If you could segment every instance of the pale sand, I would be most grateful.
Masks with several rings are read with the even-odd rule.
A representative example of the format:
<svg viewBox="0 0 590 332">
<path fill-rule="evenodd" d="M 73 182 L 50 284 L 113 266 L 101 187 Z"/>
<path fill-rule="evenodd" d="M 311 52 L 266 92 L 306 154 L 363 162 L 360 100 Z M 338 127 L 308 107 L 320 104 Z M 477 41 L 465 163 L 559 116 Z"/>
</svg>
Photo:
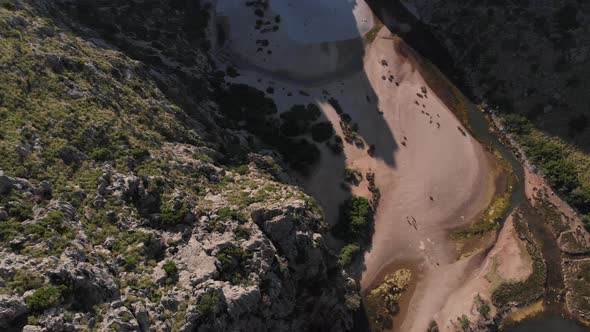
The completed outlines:
<svg viewBox="0 0 590 332">
<path fill-rule="evenodd" d="M 327 90 L 360 127 L 359 132 L 366 145 L 363 150 L 345 143 L 345 156 L 335 156 L 322 146 L 322 158 L 315 172 L 306 179 L 301 179 L 304 189 L 319 200 L 325 211 L 327 220 L 332 223 L 336 221 L 339 204 L 348 196 L 340 187 L 345 165 L 366 172 L 370 170 L 376 173 L 376 182 L 382 194 L 381 203 L 377 213 L 372 248 L 365 255 L 366 268 L 361 278 L 361 287 L 366 288 L 382 270 L 395 262 L 419 261 L 420 274 L 424 277 L 419 280 L 400 330 L 405 331 L 424 331 L 432 319 L 445 305 L 449 296 L 463 285 L 479 267 L 483 259 L 480 253 L 455 263 L 456 250 L 447 235 L 450 230 L 471 223 L 492 199 L 494 182 L 491 160 L 479 143 L 468 134 L 464 136 L 457 127 L 463 127 L 452 113 L 427 85 L 415 66 L 418 62 L 408 49 L 402 52 L 403 42 L 391 37 L 387 29 L 383 28 L 374 42 L 364 50 L 364 71 L 349 73 L 342 79 L 325 83 L 323 77 L 341 69 L 323 65 L 322 61 L 334 61 L 324 57 L 315 58 L 315 52 L 305 54 L 305 61 L 317 61 L 317 65 L 301 65 L 301 52 L 288 52 L 265 62 L 258 62 L 239 68 L 241 76 L 230 80 L 237 83 L 246 83 L 264 90 L 269 86 L 274 86 L 273 98 L 282 112 L 295 103 L 317 102 L 342 137 L 337 113 L 328 103 L 322 91 Z M 365 182 L 352 193 L 370 197 Z M 286 79 L 294 76 L 316 81 L 303 84 Z M 370 144 L 375 144 L 376 152 L 373 158 L 365 152 Z M 427 98 L 417 96 L 423 86 L 427 88 Z M 415 218 L 417 229 L 409 225 L 406 218 Z M 287 49 L 300 47 L 286 39 Z M 305 90 L 310 96 L 299 95 L 298 90 Z M 240 60 L 249 59 L 248 54 L 242 54 Z M 287 66 L 289 75 L 281 75 Z M 388 80 L 390 75 L 394 76 L 393 83 Z M 382 60 L 386 60 L 387 66 L 382 65 Z"/>
<path fill-rule="evenodd" d="M 438 324 L 440 331 L 455 331 L 461 327 L 456 318 L 466 314 L 470 321 L 478 321 L 479 315 L 474 300 L 477 295 L 489 303 L 491 308 L 490 317 L 495 316 L 495 309 L 491 303 L 491 295 L 495 288 L 503 282 L 525 280 L 532 271 L 532 262 L 524 244 L 518 237 L 513 227 L 512 214 L 507 219 L 499 235 L 495 246 L 487 255 L 481 264 L 452 292 L 440 310 L 434 317 Z M 478 259 L 484 254 L 480 253 Z"/>
</svg>

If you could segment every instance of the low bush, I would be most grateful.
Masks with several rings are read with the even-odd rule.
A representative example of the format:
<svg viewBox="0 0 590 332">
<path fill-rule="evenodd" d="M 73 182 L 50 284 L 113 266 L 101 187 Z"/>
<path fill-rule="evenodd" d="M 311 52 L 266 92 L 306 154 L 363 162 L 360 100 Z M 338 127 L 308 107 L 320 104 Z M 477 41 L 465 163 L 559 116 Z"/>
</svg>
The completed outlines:
<svg viewBox="0 0 590 332">
<path fill-rule="evenodd" d="M 280 115 L 281 121 L 281 134 L 290 137 L 302 135 L 308 133 L 311 129 L 311 124 L 321 116 L 321 110 L 314 104 L 308 104 L 307 107 L 303 105 L 294 105 L 290 110 L 285 112 Z"/>
<path fill-rule="evenodd" d="M 46 309 L 53 307 L 59 304 L 63 299 L 63 293 L 65 289 L 65 286 L 58 286 L 48 285 L 40 288 L 36 290 L 29 296 L 25 298 L 25 302 L 30 311 L 37 312 L 41 312 Z"/>
<path fill-rule="evenodd" d="M 320 152 L 316 145 L 304 139 L 293 139 L 289 137 L 307 133 L 312 122 L 316 120 L 321 114 L 319 108 L 312 104 L 306 106 L 297 105 L 291 110 L 281 114 L 282 125 L 277 125 L 277 105 L 261 91 L 246 85 L 232 84 L 227 90 L 223 90 L 217 93 L 216 97 L 222 113 L 234 122 L 225 125 L 229 127 L 234 127 L 247 130 L 259 137 L 261 141 L 278 151 L 289 165 L 293 169 L 305 175 L 309 173 L 310 169 L 320 159 Z"/>
<path fill-rule="evenodd" d="M 170 276 L 174 276 L 178 273 L 178 269 L 176 263 L 173 261 L 169 260 L 165 262 L 162 267 L 163 269 L 170 278 Z"/>
<path fill-rule="evenodd" d="M 29 290 L 40 288 L 44 283 L 44 279 L 42 275 L 36 272 L 32 271 L 18 270 L 7 282 L 8 288 L 13 290 L 18 293 L 21 294 Z"/>
<path fill-rule="evenodd" d="M 333 137 L 335 132 L 334 133 L 334 129 L 332 125 L 329 121 L 324 121 L 326 122 L 320 122 L 313 125 L 311 129 L 312 137 L 315 142 L 323 142 L 327 141 Z"/>
<path fill-rule="evenodd" d="M 238 240 L 244 239 L 242 240 L 247 240 L 249 239 L 251 235 L 251 230 L 246 227 L 242 226 L 238 226 L 234 231 L 235 238 Z"/>
<path fill-rule="evenodd" d="M 196 309 L 200 316 L 205 317 L 210 317 L 215 314 L 216 308 L 221 299 L 218 293 L 214 293 L 210 294 L 205 294 L 200 297 L 196 304 Z"/>
<path fill-rule="evenodd" d="M 244 283 L 248 276 L 247 261 L 253 257 L 252 253 L 245 252 L 241 247 L 234 246 L 230 246 L 219 251 L 216 256 L 219 263 L 220 276 L 221 280 L 228 281 L 235 285 Z"/>
<path fill-rule="evenodd" d="M 91 158 L 98 161 L 105 161 L 112 160 L 113 156 L 109 148 L 100 147 L 102 148 L 97 148 L 93 150 L 92 151 L 90 155 Z"/>
<path fill-rule="evenodd" d="M 345 268 L 349 266 L 354 259 L 360 252 L 360 247 L 356 244 L 349 244 L 344 247 L 341 250 L 338 258 L 338 262 L 341 267 Z"/>
<path fill-rule="evenodd" d="M 130 157 L 137 161 L 141 161 L 151 156 L 148 150 L 147 149 L 139 148 L 133 148 L 135 149 L 131 149 L 129 152 Z"/>
<path fill-rule="evenodd" d="M 160 217 L 159 221 L 161 226 L 171 226 L 179 224 L 183 222 L 186 216 L 190 213 L 190 209 L 188 208 L 186 203 L 184 201 L 178 206 L 174 206 L 174 204 L 167 203 L 163 203 L 160 209 Z"/>
<path fill-rule="evenodd" d="M 356 186 L 358 186 L 360 183 L 362 179 L 362 173 L 359 171 L 354 169 L 349 168 L 345 168 L 345 181 Z"/>
<path fill-rule="evenodd" d="M 342 204 L 340 210 L 340 220 L 336 230 L 338 236 L 349 239 L 352 243 L 366 243 L 370 238 L 371 224 L 372 222 L 373 212 L 369 202 L 365 197 L 354 196 Z"/>
<path fill-rule="evenodd" d="M 216 211 L 219 220 L 222 221 L 232 220 L 237 221 L 241 223 L 245 222 L 247 218 L 244 214 L 229 207 L 224 207 Z"/>
<path fill-rule="evenodd" d="M 7 9 L 12 10 L 16 8 L 16 6 L 12 0 L 0 0 L 0 6 Z"/>
</svg>

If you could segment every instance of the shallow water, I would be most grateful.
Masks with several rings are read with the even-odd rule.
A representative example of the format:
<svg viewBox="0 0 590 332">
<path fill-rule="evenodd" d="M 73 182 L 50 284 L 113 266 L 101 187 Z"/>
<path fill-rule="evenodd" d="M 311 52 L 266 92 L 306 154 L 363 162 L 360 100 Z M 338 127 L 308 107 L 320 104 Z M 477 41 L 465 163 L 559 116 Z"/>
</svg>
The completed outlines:
<svg viewBox="0 0 590 332">
<path fill-rule="evenodd" d="M 319 43 L 340 41 L 360 38 L 373 27 L 373 18 L 371 10 L 363 0 L 271 0 L 269 9 L 272 14 L 280 16 L 280 25 L 291 40 L 300 43 Z M 230 0 L 217 0 L 216 8 L 217 14 L 240 18 L 247 9 L 242 1 Z M 254 18 L 252 24 L 259 18 Z"/>
<path fill-rule="evenodd" d="M 542 317 L 529 320 L 510 326 L 503 330 L 505 332 L 586 332 L 590 331 L 590 328 L 584 326 L 575 321 L 565 319 L 559 316 L 551 316 L 549 317 Z"/>
<path fill-rule="evenodd" d="M 358 38 L 368 32 L 373 27 L 373 18 L 371 12 L 365 2 L 360 0 L 274 0 L 270 2 L 271 10 L 283 18 L 289 35 L 293 40 L 311 43 L 344 40 Z"/>
</svg>

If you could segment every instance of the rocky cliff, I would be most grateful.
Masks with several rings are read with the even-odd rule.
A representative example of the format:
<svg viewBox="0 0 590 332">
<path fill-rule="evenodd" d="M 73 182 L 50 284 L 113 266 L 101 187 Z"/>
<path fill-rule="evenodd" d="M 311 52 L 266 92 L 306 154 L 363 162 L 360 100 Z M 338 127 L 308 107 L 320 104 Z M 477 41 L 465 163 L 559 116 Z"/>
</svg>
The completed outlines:
<svg viewBox="0 0 590 332">
<path fill-rule="evenodd" d="M 208 9 L 193 1 L 84 1 L 0 0 L 0 329 L 35 331 L 115 330 L 120 331 L 343 331 L 352 327 L 352 312 L 358 305 L 355 283 L 341 269 L 323 243 L 325 228 L 321 210 L 310 196 L 305 195 L 283 169 L 281 155 L 262 149 L 257 137 L 243 130 L 233 130 L 232 121 L 220 113 L 216 98 L 225 91 L 224 74 L 210 62 L 208 51 Z M 255 105 L 245 111 L 256 112 Z"/>
</svg>

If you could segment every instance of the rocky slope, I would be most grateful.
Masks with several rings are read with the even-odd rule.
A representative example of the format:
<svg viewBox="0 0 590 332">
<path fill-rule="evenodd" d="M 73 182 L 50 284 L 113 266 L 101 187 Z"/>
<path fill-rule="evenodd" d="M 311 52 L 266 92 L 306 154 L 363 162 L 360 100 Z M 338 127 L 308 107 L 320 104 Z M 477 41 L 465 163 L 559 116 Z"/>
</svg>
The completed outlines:
<svg viewBox="0 0 590 332">
<path fill-rule="evenodd" d="M 0 328 L 31 331 L 84 330 L 155 331 L 255 331 L 348 330 L 352 324 L 352 311 L 359 305 L 354 282 L 340 269 L 322 241 L 325 230 L 322 213 L 312 198 L 304 194 L 282 169 L 282 158 L 269 150 L 262 154 L 260 141 L 220 113 L 214 96 L 224 95 L 223 73 L 212 67 L 207 54 L 207 10 L 190 1 L 83 1 L 1 0 L 0 5 L 0 241 Z M 255 112 L 260 104 L 250 103 L 241 112 Z"/>
</svg>

